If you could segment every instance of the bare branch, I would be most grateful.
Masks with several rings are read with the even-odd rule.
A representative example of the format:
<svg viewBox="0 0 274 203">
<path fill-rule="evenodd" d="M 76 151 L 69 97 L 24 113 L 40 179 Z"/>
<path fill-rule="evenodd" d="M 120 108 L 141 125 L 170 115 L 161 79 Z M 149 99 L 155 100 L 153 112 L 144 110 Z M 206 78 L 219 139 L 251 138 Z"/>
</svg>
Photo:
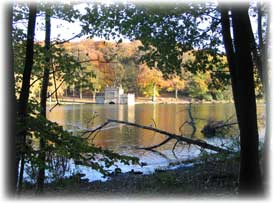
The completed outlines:
<svg viewBox="0 0 274 203">
<path fill-rule="evenodd" d="M 175 155 L 174 149 L 175 151 L 176 145 L 177 145 L 179 141 L 177 140 L 173 146 L 172 151 Z"/>
<path fill-rule="evenodd" d="M 217 126 L 214 128 L 216 129 L 225 127 L 238 124 L 238 122 L 233 122 L 235 123 L 230 123 Z"/>
<path fill-rule="evenodd" d="M 43 78 L 43 74 L 42 76 L 39 76 L 29 85 L 32 86 L 39 80 Z M 58 72 L 61 70 L 57 70 L 49 72 L 49 74 L 55 74 L 53 73 Z"/>
<path fill-rule="evenodd" d="M 100 131 L 96 131 L 94 136 L 91 138 L 91 142 L 93 143 L 95 138 L 96 138 Z M 89 137 L 94 133 L 89 133 L 91 134 L 87 137 Z"/>
<path fill-rule="evenodd" d="M 50 112 L 57 106 L 61 104 L 58 102 L 48 111 Z"/>
<path fill-rule="evenodd" d="M 51 112 L 57 105 L 61 105 L 60 104 L 58 100 L 57 90 L 58 92 L 58 90 L 61 86 L 64 81 L 64 80 L 60 83 L 58 87 L 56 85 L 55 71 L 55 67 L 53 73 L 54 85 L 55 89 L 53 93 L 46 98 L 52 97 L 51 96 L 55 93 L 56 100 L 56 104 L 49 110 Z"/>
<path fill-rule="evenodd" d="M 155 120 L 152 118 L 150 119 L 153 121 L 155 129 L 157 126 Z"/>
<path fill-rule="evenodd" d="M 159 155 L 164 158 L 170 162 L 171 162 L 171 159 L 170 159 L 164 154 L 156 150 L 152 149 L 143 149 L 145 150 L 153 152 Z"/>
<path fill-rule="evenodd" d="M 70 38 L 66 40 L 61 41 L 57 41 L 54 43 L 52 43 L 52 46 L 56 45 L 63 44 L 72 40 L 78 37 L 81 37 L 82 33 L 79 33 Z"/>
<path fill-rule="evenodd" d="M 192 110 L 191 107 L 192 103 L 190 103 L 189 106 L 188 110 L 188 114 L 190 119 L 190 121 L 186 121 L 179 127 L 179 131 L 182 132 L 182 129 L 185 124 L 187 124 L 191 126 L 193 130 L 192 131 L 190 135 L 191 138 L 193 138 L 195 134 L 197 129 L 196 127 L 194 118 L 193 118 L 191 110 Z"/>
<path fill-rule="evenodd" d="M 111 122 L 107 121 L 105 122 L 99 126 L 93 129 L 81 132 L 84 134 L 88 133 L 90 134 L 86 137 L 85 138 L 87 139 L 95 132 L 100 130 L 110 123 Z"/>
<path fill-rule="evenodd" d="M 80 61 L 77 63 L 85 63 L 94 61 L 99 63 L 103 63 L 107 64 L 112 63 L 120 63 L 117 61 L 104 61 L 97 59 L 89 59 L 87 60 Z"/>
<path fill-rule="evenodd" d="M 137 149 L 142 149 L 149 150 L 160 147 L 161 145 L 165 144 L 171 140 L 173 138 L 168 138 L 166 139 L 162 142 L 158 144 L 148 147 L 140 147 L 142 148 L 137 147 Z"/>
<path fill-rule="evenodd" d="M 192 128 L 193 130 L 190 136 L 191 138 L 194 137 L 195 134 L 197 129 L 195 125 L 195 121 L 192 115 L 191 109 L 192 103 L 189 104 L 188 113 L 189 117 L 191 121 L 188 123 Z"/>
<path fill-rule="evenodd" d="M 65 80 L 63 79 L 56 89 L 46 98 L 52 97 L 51 96 L 56 93 L 61 86 Z"/>
<path fill-rule="evenodd" d="M 58 98 L 57 89 L 58 91 L 56 83 L 55 72 L 53 73 L 54 86 L 56 91 L 54 91 L 55 93 L 55 95 L 57 103 L 59 103 Z M 59 87 L 61 86 L 60 84 Z M 55 67 L 54 70 L 55 71 Z"/>
<path fill-rule="evenodd" d="M 121 123 L 122 124 L 133 126 L 140 128 L 149 130 L 154 131 L 167 136 L 171 139 L 174 139 L 180 141 L 185 142 L 189 144 L 193 144 L 203 148 L 212 150 L 218 152 L 226 153 L 230 153 L 231 151 L 225 149 L 209 144 L 206 142 L 202 140 L 197 140 L 170 133 L 169 132 L 158 129 L 148 126 L 146 126 L 134 123 L 123 121 L 111 119 L 108 119 L 107 122 Z"/>
</svg>

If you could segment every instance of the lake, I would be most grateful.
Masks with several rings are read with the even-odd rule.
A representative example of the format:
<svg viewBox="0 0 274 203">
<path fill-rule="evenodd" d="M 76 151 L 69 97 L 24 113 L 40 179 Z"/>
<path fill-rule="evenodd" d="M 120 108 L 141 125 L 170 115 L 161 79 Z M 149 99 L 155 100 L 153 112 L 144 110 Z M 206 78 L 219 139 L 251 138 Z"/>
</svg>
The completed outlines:
<svg viewBox="0 0 274 203">
<path fill-rule="evenodd" d="M 131 122 L 143 125 L 155 127 L 172 133 L 181 134 L 185 136 L 190 136 L 192 129 L 189 125 L 185 125 L 181 132 L 179 129 L 184 122 L 190 120 L 188 112 L 189 104 L 137 104 L 133 105 L 103 104 L 64 104 L 55 108 L 52 112 L 47 113 L 48 119 L 58 123 L 68 130 L 73 131 L 77 131 L 94 128 L 109 119 L 114 119 Z M 194 158 L 202 152 L 198 147 L 179 144 L 177 144 L 173 154 L 172 149 L 174 145 L 174 141 L 169 142 L 157 149 L 158 153 L 144 150 L 136 149 L 136 147 L 142 147 L 151 146 L 159 143 L 165 139 L 165 136 L 154 132 L 138 128 L 113 123 L 97 134 L 93 141 L 97 145 L 112 150 L 121 154 L 139 157 L 142 162 L 146 162 L 148 166 L 142 167 L 136 167 L 133 169 L 140 170 L 145 173 L 150 173 L 156 168 L 167 167 L 171 163 Z M 235 113 L 234 104 L 229 103 L 221 104 L 192 104 L 192 115 L 194 118 L 197 130 L 193 138 L 197 139 L 204 140 L 215 145 L 224 146 L 231 143 L 231 136 L 238 134 L 237 125 L 224 135 L 210 138 L 205 138 L 201 131 L 205 124 L 210 120 L 218 121 L 231 119 L 231 122 L 235 122 Z M 257 109 L 259 118 L 263 118 L 264 104 L 259 104 Z M 125 166 L 123 171 L 125 172 L 132 169 L 132 167 Z M 96 113 L 97 117 L 91 121 L 91 119 Z M 263 123 L 259 125 L 263 130 Z"/>
</svg>

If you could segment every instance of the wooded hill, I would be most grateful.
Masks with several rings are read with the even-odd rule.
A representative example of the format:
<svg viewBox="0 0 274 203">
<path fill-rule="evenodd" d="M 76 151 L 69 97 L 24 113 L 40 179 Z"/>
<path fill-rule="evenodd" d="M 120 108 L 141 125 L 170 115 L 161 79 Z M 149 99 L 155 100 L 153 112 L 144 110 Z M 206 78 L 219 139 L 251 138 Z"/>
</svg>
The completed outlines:
<svg viewBox="0 0 274 203">
<path fill-rule="evenodd" d="M 153 96 L 165 95 L 169 91 L 175 98 L 184 96 L 198 99 L 215 100 L 231 99 L 231 92 L 229 82 L 222 76 L 216 78 L 216 73 L 222 72 L 226 74 L 227 70 L 227 66 L 220 66 L 213 64 L 211 65 L 216 67 L 216 71 L 207 69 L 203 72 L 195 70 L 195 66 L 200 65 L 195 63 L 195 58 L 191 52 L 183 53 L 183 59 L 185 66 L 191 66 L 189 71 L 182 67 L 180 75 L 169 75 L 164 77 L 162 73 L 156 67 L 150 68 L 144 63 L 140 62 L 143 53 L 138 47 L 142 45 L 140 41 L 126 42 L 118 43 L 111 41 L 97 41 L 90 39 L 77 42 L 68 42 L 57 46 L 63 49 L 69 55 L 79 62 L 80 70 L 77 70 L 78 74 L 74 72 L 66 82 L 56 79 L 56 86 L 60 86 L 58 90 L 59 97 L 66 96 L 84 98 L 91 98 L 97 93 L 103 92 L 105 86 L 118 86 L 122 85 L 126 92 L 134 93 L 138 96 L 144 96 L 149 97 Z M 34 87 L 33 93 L 35 97 L 39 97 L 39 82 Z M 55 88 L 53 78 L 51 78 L 51 82 L 50 91 L 53 92 Z M 226 63 L 225 57 L 221 57 L 225 65 Z"/>
<path fill-rule="evenodd" d="M 122 85 L 126 92 L 133 93 L 137 96 L 153 97 L 153 95 L 158 96 L 164 96 L 168 95 L 176 98 L 181 97 L 188 97 L 201 100 L 231 100 L 232 96 L 225 56 L 216 56 L 220 59 L 219 63 L 213 60 L 211 64 L 212 57 L 205 57 L 206 63 L 211 65 L 204 65 L 203 71 L 200 71 L 202 64 L 196 61 L 194 54 L 190 51 L 183 54 L 183 64 L 181 68 L 181 74 L 175 74 L 164 76 L 161 71 L 154 67 L 150 68 L 146 63 L 142 63 L 141 59 L 144 53 L 139 48 L 143 44 L 139 41 L 125 42 L 117 43 L 113 41 L 96 41 L 91 39 L 87 39 L 76 42 L 69 42 L 55 46 L 63 52 L 68 56 L 75 61 L 73 65 L 64 57 L 62 66 L 67 66 L 60 69 L 60 65 L 56 64 L 57 74 L 54 81 L 53 74 L 50 78 L 49 94 L 55 91 L 56 87 L 58 87 L 57 93 L 59 97 L 65 96 L 83 98 L 94 98 L 97 93 L 103 93 L 105 86 L 118 86 Z M 32 96 L 39 99 L 41 81 L 38 73 L 33 77 Z M 39 67 L 40 54 L 38 50 L 35 56 L 35 61 Z M 258 81 L 257 92 L 261 92 L 261 86 Z M 36 46 L 41 48 L 44 44 L 39 42 Z M 17 79 L 17 86 L 20 87 L 20 79 Z M 17 76 L 20 78 L 20 71 Z M 61 57 L 59 56 L 57 52 L 56 57 Z M 76 68 L 69 66 L 78 66 Z M 200 55 L 204 57 L 203 53 Z M 65 69 L 68 71 L 60 70 Z"/>
</svg>

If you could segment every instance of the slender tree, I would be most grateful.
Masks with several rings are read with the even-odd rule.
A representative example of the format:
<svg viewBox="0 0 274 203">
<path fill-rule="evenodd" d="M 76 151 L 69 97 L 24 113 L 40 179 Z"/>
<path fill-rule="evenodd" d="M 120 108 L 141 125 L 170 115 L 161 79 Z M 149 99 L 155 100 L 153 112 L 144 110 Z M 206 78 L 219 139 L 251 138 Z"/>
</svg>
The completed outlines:
<svg viewBox="0 0 274 203">
<path fill-rule="evenodd" d="M 33 49 L 34 45 L 35 25 L 36 21 L 37 6 L 35 4 L 31 4 L 30 6 L 29 4 L 29 16 L 28 21 L 27 38 L 26 53 L 22 84 L 19 100 L 18 105 L 18 116 L 19 122 L 23 127 L 25 123 L 26 122 L 27 114 L 28 102 L 30 90 L 30 78 L 33 65 L 33 61 L 34 51 Z M 27 130 L 22 127 L 17 134 L 16 137 L 17 144 L 16 145 L 16 165 L 17 171 L 19 168 L 19 163 L 21 160 L 20 172 L 19 177 L 18 190 L 21 191 L 22 187 L 23 176 L 24 166 L 24 154 L 26 138 L 26 131 Z"/>
<path fill-rule="evenodd" d="M 236 73 L 236 65 L 233 41 L 231 37 L 230 27 L 230 20 L 228 12 L 229 12 L 228 7 L 224 5 L 223 4 L 221 8 L 220 6 L 221 18 L 222 32 L 223 40 L 227 58 L 229 69 L 231 81 L 233 97 L 236 111 L 237 119 L 239 119 L 239 109 L 238 100 L 239 102 L 238 95 L 237 86 L 238 79 Z"/>
<path fill-rule="evenodd" d="M 47 8 L 46 6 L 45 25 L 45 65 L 44 69 L 43 80 L 41 88 L 40 103 L 40 108 L 41 110 L 40 114 L 46 119 L 46 106 L 47 96 L 49 81 L 50 61 L 50 50 L 51 22 L 51 13 L 50 6 L 48 6 Z M 37 182 L 37 192 L 42 192 L 43 190 L 45 175 L 45 155 L 46 157 L 45 151 L 46 141 L 45 139 L 42 135 L 40 138 L 40 148 L 39 159 L 41 162 L 38 173 Z"/>
</svg>

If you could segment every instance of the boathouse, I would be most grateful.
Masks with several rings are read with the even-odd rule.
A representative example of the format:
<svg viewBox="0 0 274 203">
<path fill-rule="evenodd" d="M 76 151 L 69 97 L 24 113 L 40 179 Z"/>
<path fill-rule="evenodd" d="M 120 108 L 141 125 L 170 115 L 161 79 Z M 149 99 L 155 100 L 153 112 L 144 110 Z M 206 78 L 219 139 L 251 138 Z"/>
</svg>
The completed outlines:
<svg viewBox="0 0 274 203">
<path fill-rule="evenodd" d="M 113 87 L 106 87 L 104 93 L 103 93 L 96 95 L 96 103 L 103 104 L 134 104 L 135 102 L 135 95 L 133 94 L 125 94 L 123 89 L 120 85 L 120 87 L 115 87 L 111 86 Z"/>
</svg>

